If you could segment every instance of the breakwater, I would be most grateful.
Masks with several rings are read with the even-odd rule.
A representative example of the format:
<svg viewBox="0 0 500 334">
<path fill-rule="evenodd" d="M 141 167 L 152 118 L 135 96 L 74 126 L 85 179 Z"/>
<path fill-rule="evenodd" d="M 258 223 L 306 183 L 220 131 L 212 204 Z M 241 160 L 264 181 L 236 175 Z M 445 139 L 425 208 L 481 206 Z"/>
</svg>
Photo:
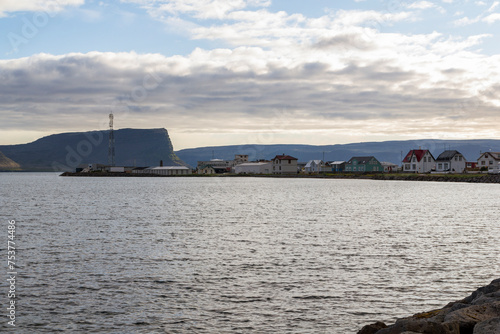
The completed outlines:
<svg viewBox="0 0 500 334">
<path fill-rule="evenodd" d="M 500 175 L 484 174 L 411 174 L 401 173 L 388 174 L 384 173 L 370 174 L 345 173 L 331 174 L 303 174 L 275 175 L 267 174 L 263 175 L 259 174 L 200 174 L 178 175 L 139 174 L 133 173 L 118 173 L 102 172 L 84 173 L 64 172 L 59 176 L 90 177 L 261 177 L 284 178 L 309 178 L 332 179 L 361 179 L 384 180 L 413 181 L 446 182 L 490 183 L 500 183 Z"/>
<path fill-rule="evenodd" d="M 400 334 L 404 333 L 411 334 L 421 333 L 434 334 L 491 334 L 500 333 L 500 279 L 496 279 L 486 286 L 480 288 L 475 291 L 469 296 L 461 300 L 450 303 L 441 309 L 416 314 L 406 318 L 398 319 L 395 324 L 388 326 L 382 322 L 377 322 L 363 327 L 357 334 Z"/>
</svg>

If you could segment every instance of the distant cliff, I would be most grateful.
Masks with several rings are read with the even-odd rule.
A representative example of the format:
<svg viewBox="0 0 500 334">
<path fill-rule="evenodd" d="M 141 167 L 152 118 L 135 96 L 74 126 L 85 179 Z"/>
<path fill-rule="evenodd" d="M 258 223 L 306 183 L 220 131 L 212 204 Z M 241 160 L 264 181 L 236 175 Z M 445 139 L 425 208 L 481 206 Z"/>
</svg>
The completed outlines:
<svg viewBox="0 0 500 334">
<path fill-rule="evenodd" d="M 9 160 L 18 164 L 22 170 L 39 171 L 71 171 L 81 164 L 95 163 L 108 164 L 108 131 L 91 131 L 89 132 L 65 133 L 47 136 L 28 144 L 0 146 L 0 150 Z M 185 165 L 183 161 L 177 157 L 173 150 L 173 146 L 166 129 L 122 129 L 114 131 L 115 141 L 115 164 L 122 166 L 157 166 L 163 160 L 164 165 Z M 3 161 L 0 155 L 0 163 Z"/>
</svg>

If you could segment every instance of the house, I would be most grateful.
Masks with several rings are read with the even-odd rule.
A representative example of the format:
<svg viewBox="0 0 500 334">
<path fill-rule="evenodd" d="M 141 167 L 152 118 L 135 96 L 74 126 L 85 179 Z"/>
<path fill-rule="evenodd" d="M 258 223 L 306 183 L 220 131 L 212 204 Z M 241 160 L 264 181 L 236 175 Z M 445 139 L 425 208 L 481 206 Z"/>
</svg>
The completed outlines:
<svg viewBox="0 0 500 334">
<path fill-rule="evenodd" d="M 487 169 L 491 167 L 497 166 L 500 161 L 500 152 L 486 152 L 481 154 L 481 155 L 478 159 L 478 163 L 477 167 L 481 168 L 482 169 Z"/>
<path fill-rule="evenodd" d="M 360 157 L 352 157 L 345 165 L 345 172 L 383 172 L 383 167 L 379 161 L 373 156 L 362 156 Z"/>
<path fill-rule="evenodd" d="M 323 161 L 321 160 L 311 160 L 305 165 L 304 169 L 306 173 L 318 173 L 322 172 Z"/>
<path fill-rule="evenodd" d="M 381 164 L 383 167 L 384 172 L 387 173 L 397 172 L 399 170 L 399 166 L 396 164 L 389 162 L 381 162 Z"/>
<path fill-rule="evenodd" d="M 298 159 L 288 155 L 282 154 L 284 155 L 277 155 L 271 160 L 272 162 L 272 173 L 275 174 L 296 174 L 298 173 L 298 169 L 297 165 Z"/>
<path fill-rule="evenodd" d="M 429 150 L 421 149 L 416 150 L 410 150 L 403 160 L 402 163 L 404 172 L 425 173 L 429 172 L 435 168 L 435 159 L 432 155 Z"/>
<path fill-rule="evenodd" d="M 242 163 L 248 162 L 248 155 L 235 155 L 235 157 L 233 160 L 213 159 L 212 159 L 208 161 L 198 161 L 197 164 L 197 169 L 201 166 L 207 165 L 211 166 L 217 170 L 221 170 L 225 171 L 229 170 L 235 166 Z"/>
<path fill-rule="evenodd" d="M 330 169 L 329 171 L 337 173 L 339 172 L 343 172 L 345 169 L 346 162 L 344 161 L 330 161 L 332 162 L 328 162 L 327 161 L 326 166 L 331 168 Z"/>
<path fill-rule="evenodd" d="M 202 166 L 198 166 L 197 170 L 197 174 L 215 174 L 216 172 L 214 168 L 210 165 L 200 165 Z"/>
<path fill-rule="evenodd" d="M 237 174 L 271 174 L 272 170 L 272 163 L 268 161 L 261 161 L 257 162 L 248 162 L 237 165 L 234 168 L 234 173 Z"/>
<path fill-rule="evenodd" d="M 459 173 L 463 173 L 466 167 L 466 160 L 464 156 L 459 152 L 455 150 L 446 150 L 437 157 L 436 162 L 436 172 L 444 172 Z"/>
</svg>

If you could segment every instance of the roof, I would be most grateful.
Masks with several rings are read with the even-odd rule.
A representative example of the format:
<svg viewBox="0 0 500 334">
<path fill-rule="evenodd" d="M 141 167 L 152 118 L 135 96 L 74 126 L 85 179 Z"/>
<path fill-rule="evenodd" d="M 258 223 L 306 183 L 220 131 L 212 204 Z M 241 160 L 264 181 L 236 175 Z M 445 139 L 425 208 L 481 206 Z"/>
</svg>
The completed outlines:
<svg viewBox="0 0 500 334">
<path fill-rule="evenodd" d="M 461 153 L 456 150 L 447 150 L 440 154 L 436 160 L 437 161 L 448 161 L 452 160 L 454 156 L 460 154 L 461 156 Z"/>
<path fill-rule="evenodd" d="M 482 153 L 479 159 L 487 154 L 491 155 L 495 160 L 500 160 L 500 152 L 486 152 Z"/>
<path fill-rule="evenodd" d="M 360 164 L 364 164 L 368 163 L 371 159 L 374 159 L 378 161 L 374 156 L 360 156 L 358 157 L 353 157 L 350 159 L 349 159 L 348 163 L 351 163 L 352 160 L 357 160 Z"/>
<path fill-rule="evenodd" d="M 214 168 L 210 165 L 205 165 L 207 164 L 203 165 L 202 165 L 197 168 L 199 169 L 212 168 L 212 169 Z"/>
<path fill-rule="evenodd" d="M 156 167 L 152 167 L 146 169 L 155 170 L 187 170 L 190 168 L 183 166 L 160 166 Z"/>
<path fill-rule="evenodd" d="M 310 160 L 306 165 L 305 167 L 307 168 L 312 167 L 310 166 L 314 163 L 316 165 L 320 165 L 324 162 L 321 160 Z"/>
<path fill-rule="evenodd" d="M 340 165 L 345 163 L 345 161 L 331 161 L 326 163 L 329 165 Z"/>
<path fill-rule="evenodd" d="M 425 154 L 428 152 L 431 156 L 434 160 L 434 158 L 430 152 L 429 150 L 417 149 L 419 150 L 410 150 L 409 152 L 403 160 L 403 162 L 411 162 L 411 159 L 414 154 L 418 162 L 420 162 Z"/>
<path fill-rule="evenodd" d="M 243 167 L 256 166 L 269 165 L 272 163 L 270 162 L 246 162 L 248 163 L 244 163 L 236 165 L 235 167 Z"/>
<path fill-rule="evenodd" d="M 399 165 L 391 162 L 381 162 L 381 165 L 386 166 L 398 166 L 399 168 Z"/>
<path fill-rule="evenodd" d="M 289 155 L 284 155 L 284 154 L 282 155 L 277 155 L 271 160 L 298 160 L 298 159 Z"/>
</svg>

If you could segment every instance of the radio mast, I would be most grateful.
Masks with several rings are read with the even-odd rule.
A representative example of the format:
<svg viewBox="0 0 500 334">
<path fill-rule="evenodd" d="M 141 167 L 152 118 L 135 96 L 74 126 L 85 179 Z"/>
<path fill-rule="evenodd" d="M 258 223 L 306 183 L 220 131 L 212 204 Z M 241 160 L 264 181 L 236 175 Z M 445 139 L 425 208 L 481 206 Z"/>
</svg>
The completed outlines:
<svg viewBox="0 0 500 334">
<path fill-rule="evenodd" d="M 108 164 L 111 166 L 115 166 L 115 143 L 114 136 L 113 121 L 114 117 L 112 111 L 109 115 L 109 139 L 108 160 Z"/>
</svg>

